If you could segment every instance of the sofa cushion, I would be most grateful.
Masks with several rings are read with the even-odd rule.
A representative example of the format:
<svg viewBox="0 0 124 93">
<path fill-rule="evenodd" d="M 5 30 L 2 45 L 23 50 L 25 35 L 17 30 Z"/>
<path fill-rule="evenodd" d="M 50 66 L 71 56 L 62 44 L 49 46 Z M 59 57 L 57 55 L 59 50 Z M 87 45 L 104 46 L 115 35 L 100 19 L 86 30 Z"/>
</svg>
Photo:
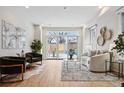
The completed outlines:
<svg viewBox="0 0 124 93">
<path fill-rule="evenodd" d="M 96 50 L 92 50 L 91 53 L 90 57 L 91 55 L 91 57 L 96 55 L 97 51 L 96 53 Z"/>
<path fill-rule="evenodd" d="M 82 56 L 88 56 L 88 52 L 85 52 L 85 54 L 84 52 Z"/>
</svg>

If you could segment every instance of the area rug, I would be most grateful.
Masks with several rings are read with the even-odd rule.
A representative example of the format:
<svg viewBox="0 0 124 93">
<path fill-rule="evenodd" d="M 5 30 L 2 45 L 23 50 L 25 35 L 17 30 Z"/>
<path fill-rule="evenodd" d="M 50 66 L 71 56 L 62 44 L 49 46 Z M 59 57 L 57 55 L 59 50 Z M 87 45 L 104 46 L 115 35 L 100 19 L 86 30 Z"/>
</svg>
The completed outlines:
<svg viewBox="0 0 124 93">
<path fill-rule="evenodd" d="M 35 75 L 42 74 L 42 72 L 45 66 L 45 64 L 41 65 L 37 64 L 33 64 L 31 65 L 26 68 L 26 72 L 24 74 L 24 80 L 28 79 L 33 76 Z M 4 81 L 9 82 L 19 80 L 21 80 L 21 75 L 17 74 L 12 74 L 14 75 L 8 75 L 8 76 L 3 78 L 3 83 Z"/>
<path fill-rule="evenodd" d="M 62 64 L 61 79 L 62 80 L 67 81 L 71 80 L 69 81 L 76 81 L 89 80 L 87 81 L 92 80 L 109 80 L 113 81 L 114 80 L 118 80 L 118 78 L 112 75 L 105 75 L 105 73 L 95 73 L 88 71 L 88 68 L 87 67 L 80 64 L 80 62 L 69 62 L 67 65 L 67 61 L 64 61 Z"/>
<path fill-rule="evenodd" d="M 29 79 L 31 76 L 40 74 L 40 72 L 41 74 L 44 68 L 45 64 L 41 65 L 32 65 L 28 67 L 26 73 L 24 73 L 24 79 Z"/>
</svg>

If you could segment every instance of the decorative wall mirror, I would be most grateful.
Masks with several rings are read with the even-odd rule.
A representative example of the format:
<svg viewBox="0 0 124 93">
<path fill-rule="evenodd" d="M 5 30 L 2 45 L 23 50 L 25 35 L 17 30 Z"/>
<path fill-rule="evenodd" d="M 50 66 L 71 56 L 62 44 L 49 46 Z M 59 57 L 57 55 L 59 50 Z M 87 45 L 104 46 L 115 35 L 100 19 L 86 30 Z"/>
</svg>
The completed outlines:
<svg viewBox="0 0 124 93">
<path fill-rule="evenodd" d="M 104 39 L 106 40 L 110 40 L 112 37 L 112 31 L 107 29 L 104 34 Z"/>
<path fill-rule="evenodd" d="M 106 27 L 102 27 L 100 30 L 101 37 L 102 35 L 103 37 L 107 29 Z"/>
<path fill-rule="evenodd" d="M 97 40 L 97 44 L 100 46 L 103 46 L 105 42 L 104 38 L 102 36 L 98 36 Z"/>
<path fill-rule="evenodd" d="M 108 28 L 104 26 L 104 28 L 103 26 L 100 30 L 100 37 L 99 35 L 97 39 L 97 43 L 99 46 L 103 46 L 106 41 L 111 39 L 113 34 L 112 31 L 113 30 L 107 29 Z"/>
</svg>

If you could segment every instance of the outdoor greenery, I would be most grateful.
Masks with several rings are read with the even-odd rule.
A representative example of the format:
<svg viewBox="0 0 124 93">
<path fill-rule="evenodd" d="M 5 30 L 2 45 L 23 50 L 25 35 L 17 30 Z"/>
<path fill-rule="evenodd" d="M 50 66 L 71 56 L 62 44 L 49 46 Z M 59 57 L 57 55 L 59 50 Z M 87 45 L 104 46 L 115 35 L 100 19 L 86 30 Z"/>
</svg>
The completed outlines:
<svg viewBox="0 0 124 93">
<path fill-rule="evenodd" d="M 124 55 L 124 32 L 121 33 L 121 35 L 120 33 L 115 41 L 114 39 L 115 47 L 112 48 L 118 51 L 117 52 L 121 55 Z"/>
<path fill-rule="evenodd" d="M 43 45 L 40 40 L 33 40 L 33 41 L 30 47 L 31 47 L 32 51 L 33 52 L 40 53 L 41 50 Z"/>
</svg>

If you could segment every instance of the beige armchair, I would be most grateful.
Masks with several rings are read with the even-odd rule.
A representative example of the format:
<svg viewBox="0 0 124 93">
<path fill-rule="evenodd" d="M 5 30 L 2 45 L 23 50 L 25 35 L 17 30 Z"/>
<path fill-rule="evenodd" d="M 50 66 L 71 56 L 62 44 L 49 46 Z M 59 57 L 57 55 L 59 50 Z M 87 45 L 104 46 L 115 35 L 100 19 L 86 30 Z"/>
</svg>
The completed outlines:
<svg viewBox="0 0 124 93">
<path fill-rule="evenodd" d="M 110 60 L 110 54 L 109 53 L 106 53 L 97 55 L 91 57 L 89 64 L 89 70 L 95 72 L 105 72 L 105 61 L 106 59 Z M 108 68 L 108 70 L 109 70 L 109 69 Z"/>
</svg>

